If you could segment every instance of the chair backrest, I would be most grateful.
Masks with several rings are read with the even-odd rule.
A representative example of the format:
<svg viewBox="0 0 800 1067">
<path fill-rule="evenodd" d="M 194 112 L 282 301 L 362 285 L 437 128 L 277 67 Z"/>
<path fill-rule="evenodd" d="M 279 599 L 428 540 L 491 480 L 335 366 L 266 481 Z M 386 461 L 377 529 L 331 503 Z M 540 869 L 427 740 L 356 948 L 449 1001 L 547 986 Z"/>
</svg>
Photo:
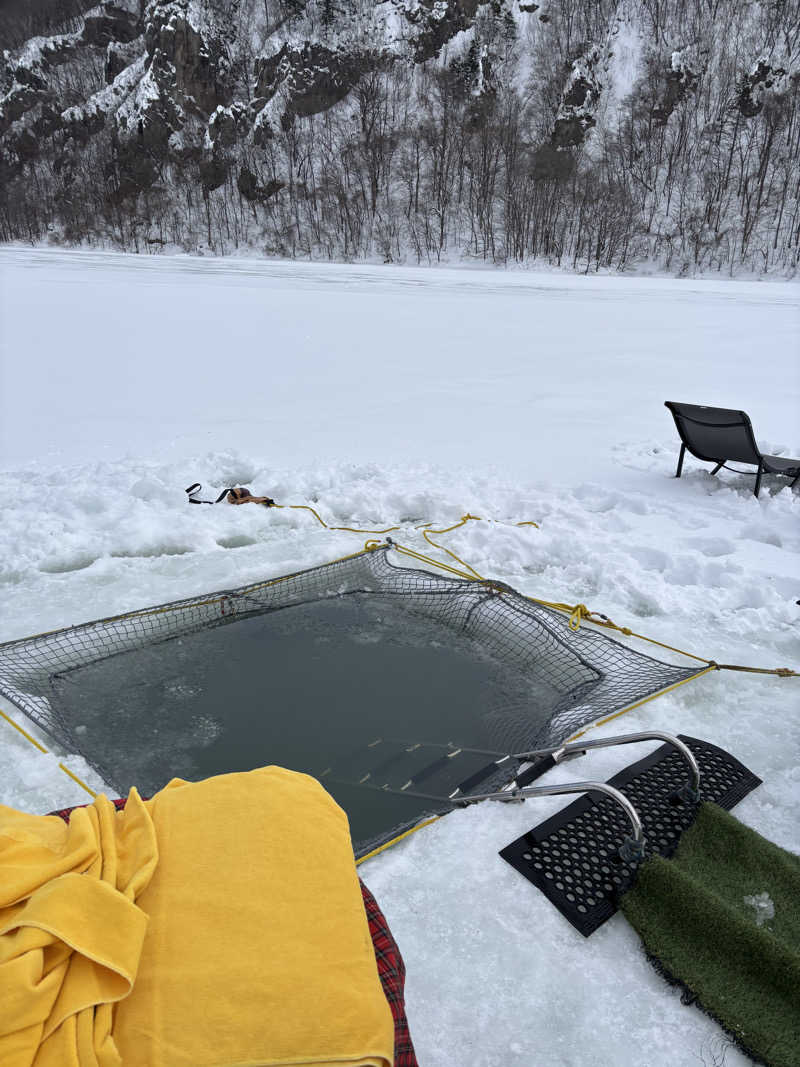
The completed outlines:
<svg viewBox="0 0 800 1067">
<path fill-rule="evenodd" d="M 690 452 L 701 460 L 716 462 L 727 460 L 756 464 L 761 463 L 761 455 L 755 440 L 750 419 L 744 411 L 666 401 L 665 405 L 672 413 L 680 438 Z"/>
</svg>

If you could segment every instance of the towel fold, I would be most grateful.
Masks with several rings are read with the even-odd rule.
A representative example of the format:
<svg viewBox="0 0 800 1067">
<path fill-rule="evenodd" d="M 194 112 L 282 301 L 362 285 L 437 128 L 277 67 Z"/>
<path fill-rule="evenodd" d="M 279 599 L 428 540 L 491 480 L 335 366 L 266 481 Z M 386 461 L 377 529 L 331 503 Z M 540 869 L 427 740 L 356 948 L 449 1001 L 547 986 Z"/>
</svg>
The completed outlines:
<svg viewBox="0 0 800 1067">
<path fill-rule="evenodd" d="M 118 814 L 108 798 L 99 795 L 91 807 L 78 810 L 68 826 L 58 817 L 29 815 L 0 805 L 0 1063 L 5 1067 L 117 1067 L 123 1062 L 112 1035 L 113 1005 L 128 995 L 136 979 L 148 920 L 136 901 L 149 882 L 159 859 L 153 822 L 136 790 L 132 790 L 124 812 Z"/>
<path fill-rule="evenodd" d="M 4 1067 L 344 1067 L 392 1067 L 395 1025 L 379 977 L 344 813 L 313 778 L 274 767 L 192 783 L 175 780 L 145 803 L 133 789 L 121 813 L 102 795 L 92 806 L 74 811 L 68 824 L 54 816 L 33 816 L 0 806 L 0 1064 Z"/>
</svg>

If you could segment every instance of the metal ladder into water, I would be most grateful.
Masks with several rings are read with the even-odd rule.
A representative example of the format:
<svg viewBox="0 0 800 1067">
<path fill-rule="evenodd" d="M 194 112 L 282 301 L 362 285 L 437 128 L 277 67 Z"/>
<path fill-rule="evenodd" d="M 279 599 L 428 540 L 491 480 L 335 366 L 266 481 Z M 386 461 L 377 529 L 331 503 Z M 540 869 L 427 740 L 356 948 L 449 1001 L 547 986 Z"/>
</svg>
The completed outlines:
<svg viewBox="0 0 800 1067">
<path fill-rule="evenodd" d="M 420 798 L 441 804 L 460 806 L 485 800 L 520 802 L 532 797 L 579 793 L 599 793 L 608 796 L 623 808 L 632 832 L 624 845 L 632 858 L 643 853 L 644 841 L 641 818 L 624 793 L 604 782 L 583 781 L 532 787 L 529 783 L 552 766 L 584 755 L 589 750 L 660 739 L 675 748 L 688 767 L 688 779 L 679 792 L 685 801 L 694 803 L 699 795 L 700 771 L 694 755 L 685 743 L 675 736 L 659 731 L 648 731 L 592 740 L 584 740 L 520 753 L 506 754 L 479 749 L 427 742 L 411 742 L 378 738 L 346 760 L 324 770 L 319 778 L 342 784 Z M 492 777 L 511 760 L 519 764 L 516 774 L 502 789 L 480 795 L 473 792 L 481 783 Z"/>
</svg>

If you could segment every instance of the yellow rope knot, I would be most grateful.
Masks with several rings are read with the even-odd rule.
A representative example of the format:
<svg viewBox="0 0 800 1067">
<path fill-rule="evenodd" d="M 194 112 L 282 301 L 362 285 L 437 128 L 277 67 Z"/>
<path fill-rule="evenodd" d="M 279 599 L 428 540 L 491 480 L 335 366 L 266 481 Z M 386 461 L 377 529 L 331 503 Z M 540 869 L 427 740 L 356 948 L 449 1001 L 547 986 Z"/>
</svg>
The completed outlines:
<svg viewBox="0 0 800 1067">
<path fill-rule="evenodd" d="M 485 586 L 488 592 L 492 594 L 502 595 L 507 592 L 507 588 L 499 582 L 490 579 L 485 581 Z"/>
<path fill-rule="evenodd" d="M 583 619 L 590 619 L 593 613 L 585 604 L 580 603 L 574 606 L 570 614 L 568 625 L 570 630 L 574 631 L 578 630 Z"/>
</svg>

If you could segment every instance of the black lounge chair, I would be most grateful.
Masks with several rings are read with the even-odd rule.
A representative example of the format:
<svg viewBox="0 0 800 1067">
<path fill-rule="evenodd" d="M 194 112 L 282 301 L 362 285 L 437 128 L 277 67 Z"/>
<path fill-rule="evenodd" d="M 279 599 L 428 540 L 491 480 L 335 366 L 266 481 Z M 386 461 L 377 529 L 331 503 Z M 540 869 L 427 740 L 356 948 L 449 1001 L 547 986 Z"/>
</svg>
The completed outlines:
<svg viewBox="0 0 800 1067">
<path fill-rule="evenodd" d="M 782 475 L 792 479 L 791 488 L 795 485 L 800 477 L 800 461 L 762 454 L 757 446 L 749 417 L 744 411 L 666 401 L 665 405 L 672 413 L 682 443 L 675 477 L 680 477 L 686 450 L 700 460 L 717 464 L 711 472 L 713 476 L 730 460 L 757 465 L 754 495 L 758 497 L 763 473 Z"/>
</svg>

